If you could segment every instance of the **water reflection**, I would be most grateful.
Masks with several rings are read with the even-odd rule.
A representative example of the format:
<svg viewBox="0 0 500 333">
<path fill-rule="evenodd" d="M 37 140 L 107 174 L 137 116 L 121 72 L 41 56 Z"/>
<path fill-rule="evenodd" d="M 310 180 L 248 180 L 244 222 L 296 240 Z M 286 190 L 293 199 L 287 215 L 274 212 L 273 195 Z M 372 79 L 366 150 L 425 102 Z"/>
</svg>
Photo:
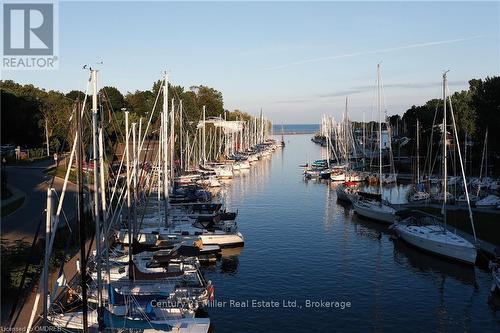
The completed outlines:
<svg viewBox="0 0 500 333">
<path fill-rule="evenodd" d="M 325 200 L 325 211 L 323 219 L 324 221 L 325 232 L 330 232 L 332 229 L 332 224 L 334 223 L 335 205 L 336 198 L 336 194 L 332 193 L 335 191 L 328 187 L 326 191 Z"/>
<path fill-rule="evenodd" d="M 238 270 L 239 260 L 239 256 L 235 255 L 236 256 L 224 257 L 221 260 L 220 269 L 220 273 L 221 273 L 225 275 L 234 275 L 236 274 Z"/>
<path fill-rule="evenodd" d="M 221 250 L 221 258 L 215 264 L 207 265 L 203 265 L 203 270 L 205 274 L 210 274 L 219 273 L 223 275 L 233 276 L 237 274 L 238 270 L 239 262 L 239 255 L 242 253 L 243 247 L 237 247 L 235 248 L 225 248 Z"/>
<path fill-rule="evenodd" d="M 412 246 L 401 240 L 397 239 L 394 242 L 394 261 L 400 265 L 406 267 L 411 267 L 415 272 L 422 273 L 431 273 L 432 276 L 439 276 L 445 279 L 449 277 L 468 285 L 476 287 L 475 268 L 472 266 L 450 261 L 424 252 Z"/>
</svg>

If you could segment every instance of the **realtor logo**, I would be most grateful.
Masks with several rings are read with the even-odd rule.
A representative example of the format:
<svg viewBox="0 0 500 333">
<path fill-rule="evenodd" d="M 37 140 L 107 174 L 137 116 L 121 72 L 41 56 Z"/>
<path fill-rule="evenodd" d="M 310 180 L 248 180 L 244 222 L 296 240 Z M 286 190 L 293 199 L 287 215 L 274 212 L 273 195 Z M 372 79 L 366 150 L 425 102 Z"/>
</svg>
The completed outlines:
<svg viewBox="0 0 500 333">
<path fill-rule="evenodd" d="M 31 3 L 19 1 L 3 4 L 3 50 L 2 69 L 55 69 L 57 61 L 57 42 L 56 38 L 57 26 L 57 22 L 56 11 L 57 3 L 48 1 L 40 2 L 36 2 L 32 1 Z"/>
</svg>

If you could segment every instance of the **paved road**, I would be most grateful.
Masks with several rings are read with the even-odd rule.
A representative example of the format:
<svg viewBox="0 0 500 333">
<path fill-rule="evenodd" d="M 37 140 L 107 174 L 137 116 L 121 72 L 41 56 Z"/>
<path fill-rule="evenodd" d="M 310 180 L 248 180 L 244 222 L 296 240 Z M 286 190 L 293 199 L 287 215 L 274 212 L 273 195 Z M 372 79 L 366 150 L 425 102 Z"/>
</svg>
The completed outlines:
<svg viewBox="0 0 500 333">
<path fill-rule="evenodd" d="M 31 243 L 38 224 L 41 218 L 45 221 L 46 195 L 47 189 L 53 177 L 43 174 L 44 169 L 54 164 L 53 160 L 46 160 L 26 166 L 6 166 L 8 183 L 26 193 L 26 198 L 22 207 L 12 214 L 6 217 L 1 219 L 1 238 L 9 242 L 17 240 L 22 240 Z M 70 221 L 75 215 L 75 196 L 76 188 L 74 184 L 69 183 L 63 206 L 63 210 Z M 54 186 L 59 196 L 64 182 L 60 179 L 56 178 L 54 182 Z M 61 215 L 60 223 L 65 223 Z"/>
</svg>

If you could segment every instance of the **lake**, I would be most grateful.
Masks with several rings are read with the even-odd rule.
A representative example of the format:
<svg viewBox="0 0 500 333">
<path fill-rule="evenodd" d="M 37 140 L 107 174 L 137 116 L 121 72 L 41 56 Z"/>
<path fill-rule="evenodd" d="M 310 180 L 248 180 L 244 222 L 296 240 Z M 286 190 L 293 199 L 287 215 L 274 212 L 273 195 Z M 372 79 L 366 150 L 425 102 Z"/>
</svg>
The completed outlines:
<svg viewBox="0 0 500 333">
<path fill-rule="evenodd" d="M 334 186 L 327 183 L 303 180 L 300 165 L 309 159 L 320 158 L 322 148 L 310 141 L 310 135 L 285 135 L 286 147 L 234 178 L 223 190 L 227 207 L 239 211 L 237 220 L 245 239 L 245 247 L 241 250 L 231 250 L 223 260 L 216 265 L 204 269 L 206 278 L 214 281 L 216 300 L 208 309 L 215 332 L 331 332 L 335 331 L 358 332 L 407 332 L 500 332 L 500 312 L 495 313 L 487 303 L 492 280 L 489 272 L 484 268 L 464 266 L 426 254 L 399 241 L 392 240 L 390 231 L 385 226 L 358 218 L 349 207 L 337 202 Z M 391 199 L 399 194 L 390 193 Z"/>
</svg>

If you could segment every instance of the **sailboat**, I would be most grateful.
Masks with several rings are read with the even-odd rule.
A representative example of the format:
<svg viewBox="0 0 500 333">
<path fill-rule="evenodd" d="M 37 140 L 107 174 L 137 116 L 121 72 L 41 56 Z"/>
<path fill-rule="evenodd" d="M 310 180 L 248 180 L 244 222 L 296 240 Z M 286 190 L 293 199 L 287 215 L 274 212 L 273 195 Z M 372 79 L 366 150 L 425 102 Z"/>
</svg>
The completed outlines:
<svg viewBox="0 0 500 333">
<path fill-rule="evenodd" d="M 358 199 L 353 202 L 354 211 L 358 214 L 365 217 L 376 220 L 383 223 L 392 224 L 395 219 L 396 209 L 386 203 L 383 202 L 381 198 L 382 188 L 382 181 L 379 181 L 379 193 L 378 197 L 365 195 L 361 192 L 358 192 Z M 382 176 L 382 133 L 381 108 L 380 73 L 380 63 L 377 66 L 377 92 L 378 98 L 377 100 L 379 116 L 379 180 Z"/>
<path fill-rule="evenodd" d="M 430 199 L 430 193 L 426 192 L 423 185 L 420 181 L 420 155 L 419 157 L 420 151 L 420 147 L 419 142 L 420 138 L 419 133 L 419 121 L 417 117 L 416 126 L 416 178 L 415 191 L 410 195 L 409 200 L 411 202 L 419 202 L 426 201 Z"/>
<path fill-rule="evenodd" d="M 285 146 L 284 136 L 284 132 L 283 123 L 281 126 L 282 131 L 281 136 L 281 147 L 284 148 Z"/>
<path fill-rule="evenodd" d="M 477 252 L 475 246 L 464 238 L 449 230 L 446 224 L 446 215 L 447 195 L 443 196 L 443 219 L 430 214 L 418 211 L 413 211 L 408 214 L 403 215 L 401 220 L 394 223 L 392 227 L 395 231 L 402 239 L 411 244 L 426 251 L 469 264 L 474 264 L 476 259 Z M 447 134 L 446 128 L 447 83 L 446 71 L 443 75 L 443 132 L 443 188 L 447 189 L 447 146 L 446 138 Z M 472 213 L 469 200 L 469 212 L 474 238 L 476 240 L 474 224 L 472 218 Z M 459 146 L 458 148 L 459 156 L 464 184 L 466 184 L 464 171 Z M 456 129 L 454 129 L 455 134 L 456 144 L 459 145 Z M 455 124 L 452 108 L 451 111 L 451 116 L 453 120 L 453 128 Z M 468 193 L 467 186 L 465 186 L 465 192 L 468 199 Z"/>
</svg>

